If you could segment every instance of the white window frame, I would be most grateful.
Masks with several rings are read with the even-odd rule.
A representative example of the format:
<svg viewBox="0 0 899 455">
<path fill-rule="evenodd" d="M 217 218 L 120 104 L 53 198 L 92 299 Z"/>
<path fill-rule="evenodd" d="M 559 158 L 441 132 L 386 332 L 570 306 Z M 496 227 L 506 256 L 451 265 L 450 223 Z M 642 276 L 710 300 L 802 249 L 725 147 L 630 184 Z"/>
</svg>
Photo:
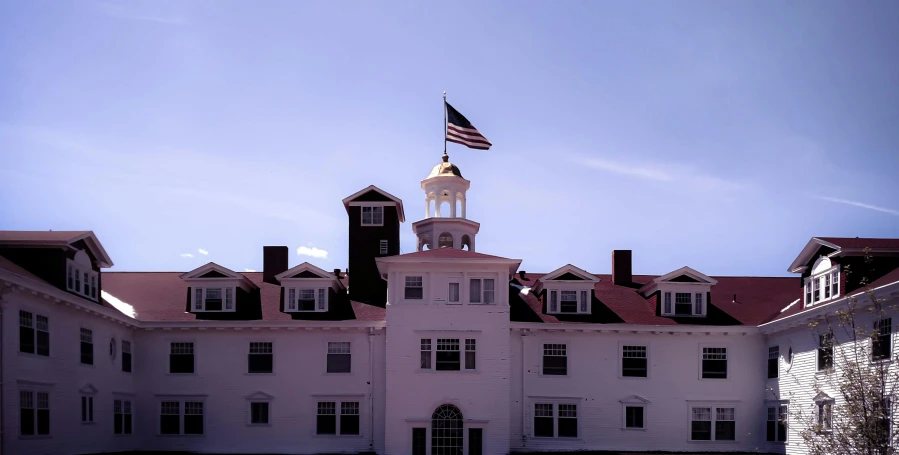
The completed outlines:
<svg viewBox="0 0 899 455">
<path fill-rule="evenodd" d="M 803 301 L 805 307 L 816 305 L 825 302 L 834 300 L 839 298 L 842 291 L 840 284 L 840 265 L 838 264 L 824 270 L 804 278 L 803 285 Z M 818 288 L 818 297 L 816 300 L 815 291 L 816 285 Z M 829 296 L 824 296 L 829 293 Z"/>
<path fill-rule="evenodd" d="M 570 344 L 568 341 L 554 340 L 546 340 L 539 343 L 539 354 L 540 358 L 538 376 L 546 378 L 566 378 L 571 376 L 571 362 L 567 362 L 570 360 Z M 566 357 L 566 370 L 564 375 L 544 374 L 544 357 L 546 357 L 547 346 L 555 346 L 550 348 L 550 352 L 554 352 L 559 350 L 556 346 L 561 345 L 564 350 L 564 356 L 558 355 L 548 355 L 551 357 Z"/>
<path fill-rule="evenodd" d="M 232 286 L 222 286 L 206 285 L 204 286 L 193 286 L 191 297 L 191 312 L 202 312 L 219 313 L 236 312 L 236 287 Z M 220 290 L 222 298 L 222 310 L 206 310 L 207 291 L 211 289 L 216 289 Z"/>
<path fill-rule="evenodd" d="M 833 412 L 835 405 L 835 400 L 833 398 L 816 401 L 816 422 L 818 426 L 818 433 L 831 433 L 833 430 Z M 827 411 L 829 405 L 829 415 Z"/>
<path fill-rule="evenodd" d="M 112 415 L 114 430 L 113 432 L 114 436 L 132 436 L 135 432 L 135 423 L 134 400 L 129 396 L 114 395 L 113 398 L 113 415 Z M 116 402 L 119 402 L 119 409 L 122 416 L 122 433 L 115 433 Z M 131 427 L 129 432 L 125 432 L 125 415 L 131 415 Z"/>
<path fill-rule="evenodd" d="M 468 283 L 466 283 L 468 288 L 468 293 L 467 304 L 486 305 L 495 305 L 497 302 L 497 281 L 495 277 L 473 276 L 468 276 Z M 472 283 L 477 281 L 479 289 L 477 302 L 472 300 Z M 490 291 L 486 290 L 486 282 L 492 282 L 493 289 Z M 492 292 L 491 302 L 486 302 L 489 291 Z"/>
<path fill-rule="evenodd" d="M 270 398 L 249 398 L 247 405 L 247 425 L 254 427 L 267 427 L 272 425 L 272 403 Z M 265 403 L 267 405 L 266 422 L 262 423 L 257 422 L 253 422 L 253 404 Z"/>
<path fill-rule="evenodd" d="M 209 415 L 208 408 L 205 396 L 192 396 L 188 397 L 182 396 L 173 396 L 169 397 L 157 397 L 156 410 L 157 408 L 156 431 L 156 435 L 166 437 L 205 437 L 207 434 L 207 427 Z M 162 402 L 178 402 L 179 420 L 179 433 L 175 434 L 163 434 L 161 430 Z M 186 406 L 187 402 L 194 403 L 201 403 L 203 420 L 202 434 L 186 434 L 184 430 L 185 426 Z"/>
<path fill-rule="evenodd" d="M 717 344 L 700 344 L 699 349 L 699 379 L 703 380 L 720 381 L 726 381 L 731 378 L 730 369 L 730 356 L 731 348 L 730 344 L 721 343 Z M 726 369 L 724 378 L 703 378 L 703 368 L 702 361 L 705 360 L 706 349 L 724 349 L 725 361 Z M 716 355 L 721 353 L 710 352 L 709 355 Z M 722 360 L 720 359 L 708 359 L 711 360 Z"/>
<path fill-rule="evenodd" d="M 353 375 L 355 370 L 353 367 L 354 356 L 353 351 L 353 341 L 343 338 L 324 339 L 324 355 L 323 362 L 324 360 L 323 370 L 325 375 L 339 375 L 344 376 Z M 344 355 L 349 354 L 350 358 L 350 367 L 349 371 L 343 372 L 328 372 L 328 357 L 331 353 L 331 343 L 345 343 L 349 345 L 349 353 L 341 352 L 334 352 L 333 355 Z M 334 349 L 338 349 L 336 345 Z"/>
<path fill-rule="evenodd" d="M 618 378 L 626 380 L 648 380 L 651 376 L 651 361 L 650 356 L 651 354 L 650 343 L 641 341 L 636 341 L 630 342 L 620 341 L 618 347 Z M 630 376 L 623 376 L 624 348 L 627 347 L 641 347 L 645 348 L 646 362 L 647 365 L 646 370 L 646 377 Z"/>
<path fill-rule="evenodd" d="M 320 437 L 361 438 L 364 434 L 365 430 L 363 416 L 364 401 L 362 396 L 357 396 L 352 396 L 333 397 L 325 396 L 314 396 L 315 422 L 312 432 L 313 436 Z M 332 415 L 330 414 L 319 414 L 319 403 L 334 403 L 335 433 L 331 434 L 318 434 L 317 417 L 320 415 Z M 341 434 L 341 416 L 344 414 L 343 403 L 356 403 L 357 414 L 348 414 L 358 416 L 359 424 L 359 430 L 357 434 Z"/>
<path fill-rule="evenodd" d="M 592 298 L 594 289 L 592 281 L 589 287 L 579 284 L 568 284 L 554 283 L 554 286 L 548 287 L 546 289 L 545 297 L 547 301 L 547 314 L 592 314 Z M 576 311 L 572 312 L 562 312 L 562 291 L 567 292 L 575 292 L 576 300 Z"/>
<path fill-rule="evenodd" d="M 693 443 L 714 443 L 718 442 L 729 443 L 733 443 L 740 442 L 740 436 L 738 424 L 739 422 L 739 406 L 733 402 L 688 402 L 687 429 L 687 441 Z M 693 409 L 710 409 L 711 435 L 711 439 L 707 440 L 693 440 L 692 435 Z M 717 438 L 716 430 L 717 414 L 717 409 L 733 409 L 734 419 L 734 439 L 721 440 Z"/>
<path fill-rule="evenodd" d="M 94 271 L 90 265 L 86 264 L 80 264 L 71 259 L 66 259 L 66 289 L 69 291 L 89 300 L 98 301 L 100 293 L 99 285 L 99 272 Z M 88 286 L 88 291 L 84 292 L 85 281 Z M 74 281 L 69 279 L 74 277 Z"/>
<path fill-rule="evenodd" d="M 51 384 L 45 384 L 43 385 L 32 385 L 28 386 L 22 385 L 18 386 L 19 396 L 17 402 L 19 411 L 16 416 L 16 424 L 20 424 L 20 418 L 21 409 L 33 409 L 33 425 L 34 433 L 29 435 L 24 435 L 20 425 L 18 436 L 22 439 L 31 439 L 52 438 L 54 426 L 53 423 L 53 411 L 51 391 Z M 50 421 L 48 434 L 39 434 L 38 429 L 39 424 L 38 411 L 45 408 L 48 412 Z M 26 393 L 30 394 L 31 407 L 27 408 L 23 407 L 22 398 L 22 393 Z M 41 407 L 40 394 L 46 395 L 46 407 Z"/>
<path fill-rule="evenodd" d="M 292 313 L 304 313 L 327 312 L 329 308 L 329 301 L 330 287 L 326 286 L 295 286 L 286 288 L 285 301 L 285 312 Z M 300 294 L 304 291 L 312 291 L 314 300 L 313 310 L 301 310 L 299 307 Z"/>
<path fill-rule="evenodd" d="M 659 287 L 660 312 L 662 316 L 671 317 L 705 317 L 708 312 L 710 287 L 706 284 L 672 282 L 667 282 Z M 689 294 L 690 314 L 677 314 L 676 309 L 678 304 L 677 299 L 677 294 Z M 686 305 L 688 302 L 682 302 L 681 305 Z M 699 308 L 700 312 L 695 311 Z"/>
<path fill-rule="evenodd" d="M 360 222 L 361 226 L 384 226 L 384 206 L 376 205 L 370 206 L 366 205 L 360 207 Z M 375 223 L 375 216 L 377 212 L 380 212 L 380 222 Z M 369 212 L 369 222 L 366 223 L 366 212 Z"/>
<path fill-rule="evenodd" d="M 447 300 L 446 300 L 448 304 L 463 304 L 462 293 L 462 287 L 461 278 L 454 277 L 449 279 L 447 283 Z M 455 287 L 455 300 L 452 299 L 454 285 Z"/>
<path fill-rule="evenodd" d="M 530 405 L 528 414 L 528 424 L 530 428 L 529 434 L 533 438 L 540 440 L 557 440 L 564 441 L 568 440 L 573 441 L 583 439 L 583 430 L 582 426 L 583 408 L 581 398 L 571 398 L 529 397 Z M 536 425 L 534 425 L 534 420 L 536 416 L 536 404 L 548 404 L 552 405 L 553 418 L 553 436 L 536 436 Z M 560 405 L 575 405 L 577 436 L 573 437 L 567 436 L 559 436 Z"/>
<path fill-rule="evenodd" d="M 19 338 L 16 342 L 16 352 L 21 355 L 51 357 L 52 350 L 50 345 L 51 341 L 49 325 L 49 317 L 29 310 L 20 309 L 18 313 L 19 317 L 18 330 L 20 333 L 23 327 L 32 329 L 32 335 L 31 340 L 33 348 L 33 352 L 23 352 L 21 349 L 21 334 L 16 334 Z M 38 350 L 38 332 L 43 332 L 47 333 L 48 343 L 47 350 L 47 354 L 40 354 Z"/>
<path fill-rule="evenodd" d="M 95 393 L 86 393 L 82 392 L 78 395 L 80 396 L 79 411 L 80 411 L 81 423 L 91 425 L 95 423 L 95 410 L 94 401 Z"/>
<path fill-rule="evenodd" d="M 406 274 L 400 276 L 401 292 L 400 291 L 401 300 L 405 302 L 417 303 L 426 301 L 428 296 L 428 285 L 427 281 L 428 276 L 425 274 Z M 406 297 L 406 288 L 418 288 L 415 286 L 407 286 L 407 280 L 411 278 L 417 278 L 421 280 L 422 297 L 419 299 Z"/>
<path fill-rule="evenodd" d="M 196 341 L 190 339 L 186 340 L 178 339 L 173 340 L 168 340 L 167 343 L 169 347 L 168 353 L 165 358 L 166 364 L 166 374 L 178 376 L 189 375 L 196 375 L 198 370 L 197 363 L 197 358 L 198 354 Z M 172 351 L 175 343 L 182 345 L 190 345 L 193 365 L 193 371 L 189 373 L 175 372 L 171 372 L 171 357 L 174 353 Z"/>
<path fill-rule="evenodd" d="M 262 339 L 254 339 L 247 342 L 247 368 L 245 374 L 253 376 L 264 375 L 271 375 L 275 374 L 275 368 L 274 341 Z M 271 355 L 272 361 L 272 367 L 271 372 L 250 372 L 250 355 Z M 265 352 L 267 350 L 270 352 Z"/>
<path fill-rule="evenodd" d="M 621 429 L 625 431 L 647 431 L 648 427 L 648 417 L 647 412 L 649 401 L 633 396 L 627 399 L 621 400 Z M 643 408 L 643 427 L 627 427 L 627 408 Z"/>
</svg>

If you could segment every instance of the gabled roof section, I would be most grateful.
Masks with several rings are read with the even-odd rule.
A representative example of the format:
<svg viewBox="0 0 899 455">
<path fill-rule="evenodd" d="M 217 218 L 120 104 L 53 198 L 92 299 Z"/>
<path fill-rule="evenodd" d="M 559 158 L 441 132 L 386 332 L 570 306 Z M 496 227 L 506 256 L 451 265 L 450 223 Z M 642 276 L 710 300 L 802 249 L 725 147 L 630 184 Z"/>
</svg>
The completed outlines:
<svg viewBox="0 0 899 455">
<path fill-rule="evenodd" d="M 270 400 L 274 398 L 272 395 L 266 393 L 261 391 L 257 391 L 257 392 L 251 394 L 245 397 L 248 400 Z"/>
<path fill-rule="evenodd" d="M 330 272 L 328 272 L 308 262 L 304 262 L 284 272 L 275 276 L 275 277 L 279 282 L 286 279 L 309 279 L 318 280 L 325 279 L 335 281 L 340 289 L 345 287 L 339 276 L 337 276 Z"/>
<path fill-rule="evenodd" d="M 191 271 L 184 273 L 179 276 L 184 281 L 206 280 L 210 279 L 227 280 L 238 280 L 244 286 L 248 288 L 259 288 L 253 282 L 247 279 L 245 275 L 235 272 L 213 262 L 210 262 Z"/>
<path fill-rule="evenodd" d="M 598 282 L 599 278 L 584 270 L 570 264 L 568 264 L 541 277 L 539 281 L 573 281 Z"/>
<path fill-rule="evenodd" d="M 462 262 L 475 261 L 483 263 L 490 263 L 503 264 L 509 266 L 510 274 L 515 272 L 522 261 L 519 259 L 512 259 L 480 253 L 453 248 L 441 248 L 437 249 L 421 251 L 410 253 L 392 256 L 379 257 L 375 259 L 380 273 L 386 273 L 385 264 L 390 263 L 402 263 L 417 262 L 428 263 L 449 261 L 450 262 Z"/>
<path fill-rule="evenodd" d="M 814 237 L 809 241 L 789 267 L 787 272 L 796 273 L 800 273 L 805 271 L 807 266 L 822 247 L 827 248 L 827 255 L 841 255 L 847 253 L 859 253 L 866 249 L 870 249 L 872 253 L 881 252 L 894 252 L 899 253 L 899 239 L 881 238 L 864 238 Z"/>
<path fill-rule="evenodd" d="M 642 292 L 648 291 L 662 283 L 671 282 L 679 283 L 686 282 L 713 285 L 717 284 L 717 280 L 693 269 L 687 266 L 681 268 L 659 277 L 653 279 L 641 287 L 639 291 Z"/>
<path fill-rule="evenodd" d="M 631 395 L 629 396 L 618 400 L 622 403 L 631 404 L 645 404 L 650 403 L 650 401 L 640 396 L 636 395 Z"/>
<path fill-rule="evenodd" d="M 79 389 L 79 393 L 86 395 L 94 395 L 99 391 L 92 384 L 88 383 Z"/>
<path fill-rule="evenodd" d="M 405 222 L 405 217 L 402 200 L 398 198 L 374 185 L 371 185 L 343 199 L 343 204 L 348 212 L 349 210 L 350 203 L 360 199 L 365 199 L 369 201 L 376 200 L 392 201 L 392 202 L 396 203 L 397 211 L 400 222 Z M 379 198 L 371 199 L 371 196 L 380 196 Z"/>
<path fill-rule="evenodd" d="M 25 247 L 30 246 L 58 246 L 62 247 L 70 245 L 81 240 L 85 242 L 101 268 L 109 268 L 114 264 L 93 231 L 0 231 L 0 245 L 9 246 L 21 246 Z"/>
<path fill-rule="evenodd" d="M 813 401 L 817 403 L 827 401 L 831 401 L 834 399 L 833 398 L 821 390 L 813 399 Z"/>
</svg>

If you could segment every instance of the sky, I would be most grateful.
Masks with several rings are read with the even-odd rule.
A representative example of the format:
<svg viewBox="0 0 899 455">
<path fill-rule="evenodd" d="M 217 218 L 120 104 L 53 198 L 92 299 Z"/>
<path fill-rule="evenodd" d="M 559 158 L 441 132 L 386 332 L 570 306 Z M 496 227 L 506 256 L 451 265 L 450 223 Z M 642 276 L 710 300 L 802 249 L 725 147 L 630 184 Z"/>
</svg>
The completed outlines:
<svg viewBox="0 0 899 455">
<path fill-rule="evenodd" d="M 813 236 L 899 237 L 899 2 L 542 1 L 364 2 L 164 0 L 51 2 L 0 0 L 0 230 L 94 230 L 119 271 L 186 271 L 212 261 L 236 271 L 262 270 L 262 245 L 289 245 L 291 267 L 306 260 L 326 270 L 347 267 L 348 221 L 341 199 L 373 184 L 403 199 L 407 219 L 401 230 L 401 252 L 416 250 L 411 224 L 424 216 L 424 194 L 419 185 L 444 152 L 442 94 L 495 145 L 487 152 L 449 143 L 448 154 L 469 181 L 467 217 L 480 223 L 477 251 L 523 260 L 521 270 L 544 273 L 570 263 L 595 273 L 609 273 L 613 249 L 633 249 L 634 273 L 663 274 L 686 265 L 710 275 L 780 276 Z"/>
</svg>

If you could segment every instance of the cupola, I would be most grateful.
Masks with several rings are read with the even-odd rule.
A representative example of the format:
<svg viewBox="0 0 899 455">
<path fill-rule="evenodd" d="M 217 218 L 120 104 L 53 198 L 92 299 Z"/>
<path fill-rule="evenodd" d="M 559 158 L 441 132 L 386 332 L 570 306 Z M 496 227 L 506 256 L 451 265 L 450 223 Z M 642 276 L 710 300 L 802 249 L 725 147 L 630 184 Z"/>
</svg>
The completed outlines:
<svg viewBox="0 0 899 455">
<path fill-rule="evenodd" d="M 444 152 L 441 163 L 434 166 L 429 174 L 421 183 L 421 187 L 425 194 L 425 218 L 413 224 L 413 231 L 418 238 L 417 250 L 422 251 L 427 249 L 448 248 L 466 249 L 471 251 L 475 250 L 475 237 L 479 229 L 479 223 L 466 219 L 466 195 L 471 183 L 463 177 L 460 169 L 449 161 L 448 155 Z"/>
</svg>

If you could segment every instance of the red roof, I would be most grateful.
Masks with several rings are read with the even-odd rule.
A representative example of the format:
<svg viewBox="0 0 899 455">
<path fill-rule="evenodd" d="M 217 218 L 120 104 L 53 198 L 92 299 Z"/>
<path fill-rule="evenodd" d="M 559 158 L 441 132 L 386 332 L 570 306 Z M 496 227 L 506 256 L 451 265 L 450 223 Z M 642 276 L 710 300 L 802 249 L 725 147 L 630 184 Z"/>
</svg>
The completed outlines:
<svg viewBox="0 0 899 455">
<path fill-rule="evenodd" d="M 145 321 L 183 321 L 196 320 L 196 316 L 185 311 L 187 295 L 189 284 L 180 278 L 181 272 L 104 272 L 102 278 L 103 290 L 135 309 L 137 319 Z M 249 272 L 241 274 L 260 288 L 262 320 L 292 320 L 291 315 L 280 311 L 280 285 L 263 282 L 262 272 Z M 350 302 L 356 320 L 375 321 L 385 320 L 386 309 L 358 302 Z"/>
<path fill-rule="evenodd" d="M 0 231 L 0 243 L 7 243 L 26 242 L 30 243 L 41 242 L 70 242 L 74 239 L 89 233 L 91 231 Z"/>
<path fill-rule="evenodd" d="M 440 259 L 509 259 L 507 258 L 491 255 L 453 248 L 441 248 L 437 249 L 429 250 L 404 254 L 392 257 L 416 259 L 429 259 L 433 258 Z"/>
<path fill-rule="evenodd" d="M 816 237 L 816 238 L 838 246 L 841 248 L 858 249 L 868 248 L 877 249 L 899 249 L 899 239 L 881 238 L 857 238 L 821 237 Z"/>
</svg>

